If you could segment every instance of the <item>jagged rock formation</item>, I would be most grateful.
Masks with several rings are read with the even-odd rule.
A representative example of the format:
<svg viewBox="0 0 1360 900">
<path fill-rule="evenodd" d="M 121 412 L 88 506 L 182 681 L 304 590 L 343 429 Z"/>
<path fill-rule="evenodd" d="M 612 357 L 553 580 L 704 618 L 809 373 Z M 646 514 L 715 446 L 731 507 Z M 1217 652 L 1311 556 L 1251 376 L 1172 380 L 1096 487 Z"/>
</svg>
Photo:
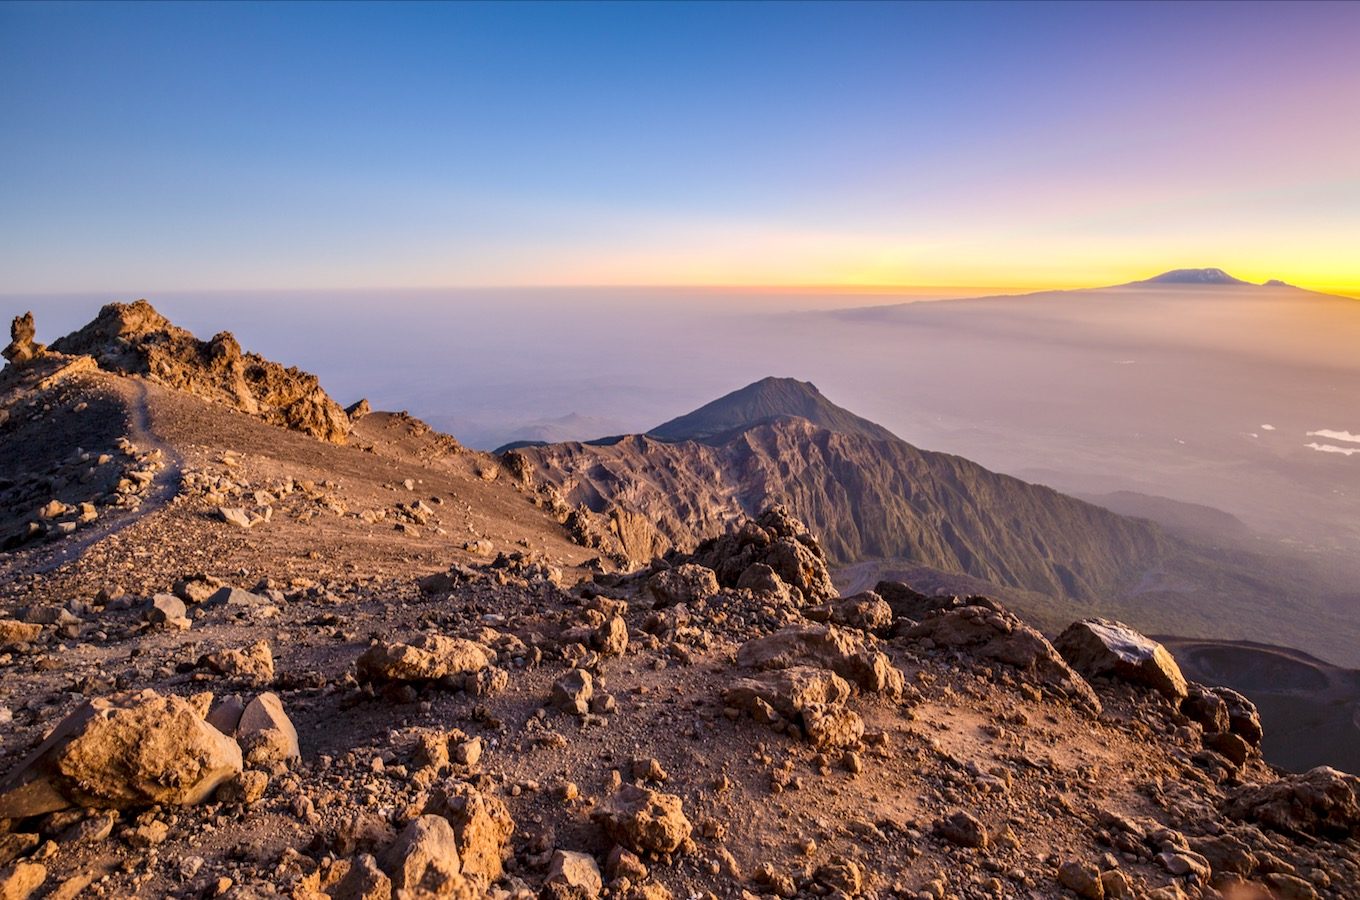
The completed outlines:
<svg viewBox="0 0 1360 900">
<path fill-rule="evenodd" d="M 17 365 L 28 361 L 44 352 L 45 346 L 34 341 L 36 331 L 33 313 L 31 311 L 13 319 L 11 326 L 11 343 L 0 352 L 11 364 Z"/>
<path fill-rule="evenodd" d="M 92 356 L 104 371 L 145 376 L 163 384 L 232 407 L 276 425 L 300 431 L 329 442 L 345 443 L 351 424 L 343 409 L 324 392 L 315 376 L 242 351 L 234 336 L 224 331 L 205 342 L 173 324 L 143 299 L 130 304 L 114 303 L 104 306 L 95 320 L 79 330 L 52 343 L 53 352 Z"/>
<path fill-rule="evenodd" d="M 804 418 L 768 418 L 704 442 L 675 443 L 634 435 L 606 444 L 573 443 L 520 449 L 506 454 L 507 466 L 541 485 L 587 544 L 640 563 L 668 545 L 686 551 L 771 504 L 782 503 L 818 535 L 832 561 L 842 563 L 875 558 L 894 558 L 1052 596 L 1089 599 L 1118 592 L 1158 565 L 1173 548 L 1173 541 L 1152 523 L 1126 518 L 1046 488 L 992 472 L 961 457 L 921 450 L 896 438 L 882 439 L 818 427 Z"/>
</svg>

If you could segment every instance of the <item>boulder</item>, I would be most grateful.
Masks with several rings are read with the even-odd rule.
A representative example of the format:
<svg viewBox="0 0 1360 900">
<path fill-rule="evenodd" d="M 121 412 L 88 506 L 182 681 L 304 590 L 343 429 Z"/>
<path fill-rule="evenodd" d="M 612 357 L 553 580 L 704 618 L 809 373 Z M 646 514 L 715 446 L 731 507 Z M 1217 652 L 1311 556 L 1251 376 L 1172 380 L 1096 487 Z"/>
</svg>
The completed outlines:
<svg viewBox="0 0 1360 900">
<path fill-rule="evenodd" d="M 1360 834 L 1360 778 L 1323 765 L 1302 774 L 1286 775 L 1269 784 L 1245 785 L 1229 794 L 1224 810 L 1229 816 L 1287 834 L 1320 837 L 1342 842 Z"/>
<path fill-rule="evenodd" d="M 259 695 L 246 705 L 236 726 L 236 737 L 248 761 L 257 765 L 266 765 L 278 762 L 285 762 L 301 758 L 297 732 L 284 710 L 280 699 L 273 692 L 266 692 Z"/>
<path fill-rule="evenodd" d="M 544 896 L 556 900 L 592 900 L 599 897 L 603 888 L 603 882 L 598 865 L 593 857 L 587 854 L 573 851 L 556 850 L 552 856 L 544 886 Z"/>
<path fill-rule="evenodd" d="M 1073 623 L 1054 642 L 1055 647 L 1073 668 L 1087 677 L 1106 676 L 1149 687 L 1177 702 L 1187 695 L 1187 683 L 1173 657 L 1163 646 L 1120 622 L 1094 617 Z"/>
<path fill-rule="evenodd" d="M 410 892 L 427 891 L 436 895 L 444 894 L 455 884 L 461 881 L 461 864 L 452 827 L 445 818 L 435 815 L 421 815 L 410 822 L 381 857 L 382 868 L 390 876 L 394 888 Z"/>
<path fill-rule="evenodd" d="M 31 643 L 39 638 L 42 632 L 42 625 L 33 623 L 27 623 L 12 619 L 0 619 L 0 645 L 21 644 Z"/>
<path fill-rule="evenodd" d="M 589 672 L 581 669 L 574 669 L 556 680 L 552 687 L 550 701 L 553 707 L 565 712 L 583 716 L 589 711 L 589 702 L 593 695 L 593 679 Z"/>
<path fill-rule="evenodd" d="M 494 654 L 484 646 L 468 640 L 437 635 L 422 635 L 407 643 L 380 641 L 362 654 L 357 661 L 358 677 L 362 680 L 375 681 L 419 682 L 436 680 L 455 675 L 465 675 L 481 671 L 491 664 Z"/>
<path fill-rule="evenodd" d="M 45 866 L 37 862 L 21 861 L 6 869 L 0 871 L 0 900 L 25 900 L 36 893 L 45 881 L 48 873 Z"/>
<path fill-rule="evenodd" d="M 737 663 L 743 667 L 760 670 L 773 670 L 805 665 L 830 669 L 861 689 L 870 692 L 899 696 L 904 688 L 903 674 L 893 666 L 886 655 L 870 648 L 860 636 L 832 625 L 791 625 L 771 634 L 747 642 L 738 650 Z"/>
<path fill-rule="evenodd" d="M 1206 733 L 1225 732 L 1230 731 L 1230 718 L 1226 702 L 1211 689 L 1191 682 L 1187 687 L 1187 696 L 1181 701 L 1180 710 L 1185 716 L 1201 725 Z"/>
<path fill-rule="evenodd" d="M 149 691 L 119 694 L 89 701 L 61 722 L 44 742 L 0 783 L 0 818 L 21 818 L 74 806 L 121 809 L 143 806 L 195 804 L 209 798 L 220 785 L 242 772 L 242 753 L 236 742 L 208 724 L 191 704 L 180 698 Z"/>
<path fill-rule="evenodd" d="M 728 588 L 745 587 L 757 589 L 756 580 L 765 574 L 760 570 L 747 574 L 756 565 L 764 566 L 778 578 L 777 582 L 766 582 L 777 594 L 777 584 L 787 585 L 787 593 L 807 602 L 820 602 L 837 596 L 830 576 L 825 552 L 803 523 L 795 518 L 783 506 L 773 506 L 754 520 L 748 520 L 735 532 L 703 541 L 685 561 L 698 564 L 714 570 L 720 585 Z"/>
<path fill-rule="evenodd" d="M 1223 701 L 1226 707 L 1229 725 L 1227 730 L 1241 737 L 1252 746 L 1259 746 L 1263 737 L 1263 729 L 1257 708 L 1248 698 L 1237 692 L 1225 687 L 1212 687 L 1211 692 Z"/>
<path fill-rule="evenodd" d="M 12 364 L 17 366 L 28 361 L 45 352 L 46 346 L 35 342 L 36 327 L 33 313 L 30 311 L 21 316 L 16 316 L 11 322 L 11 342 L 0 353 Z"/>
<path fill-rule="evenodd" d="M 1010 612 L 989 601 L 982 603 L 986 598 L 970 598 L 973 602 L 932 612 L 905 633 L 910 638 L 929 639 L 939 646 L 966 650 L 977 659 L 999 662 L 1019 670 L 1036 682 L 1074 701 L 1089 712 L 1098 715 L 1102 707 L 1090 685 L 1072 669 L 1055 648 L 1043 635 Z"/>
<path fill-rule="evenodd" d="M 692 831 L 692 825 L 684 813 L 682 800 L 676 796 L 625 784 L 616 794 L 593 811 L 592 815 L 609 837 L 619 844 L 637 853 L 673 853 L 686 844 Z"/>
<path fill-rule="evenodd" d="M 242 529 L 249 529 L 256 523 L 243 508 L 233 507 L 219 507 L 218 512 L 221 519 L 227 523 Z"/>
<path fill-rule="evenodd" d="M 719 584 L 713 569 L 691 563 L 686 563 L 656 573 L 647 580 L 645 589 L 654 598 L 657 607 L 671 606 L 682 603 L 691 604 L 708 598 L 719 592 Z"/>
<path fill-rule="evenodd" d="M 161 593 L 153 596 L 147 604 L 143 611 L 143 619 L 153 624 L 163 624 L 172 625 L 182 622 L 187 624 L 186 607 L 182 600 L 172 594 Z"/>
<path fill-rule="evenodd" d="M 448 820 L 452 826 L 463 873 L 469 876 L 482 876 L 488 883 L 500 879 L 506 859 L 511 855 L 509 843 L 514 830 L 514 823 L 508 809 L 502 801 L 466 782 L 452 781 L 433 792 L 424 809 L 426 813 L 439 815 Z"/>
<path fill-rule="evenodd" d="M 267 684 L 274 679 L 274 661 L 268 641 L 262 640 L 240 649 L 224 649 L 205 655 L 203 662 L 208 668 L 220 675 L 246 680 L 258 684 Z"/>
<path fill-rule="evenodd" d="M 363 853 L 351 860 L 347 870 L 331 893 L 332 900 L 392 900 L 392 882 L 371 854 Z"/>
<path fill-rule="evenodd" d="M 950 843 L 960 846 L 972 848 L 985 847 L 989 841 L 988 832 L 980 820 L 965 811 L 959 810 L 937 821 L 934 827 L 935 832 Z"/>
<path fill-rule="evenodd" d="M 863 737 L 865 730 L 864 723 L 858 714 L 841 706 L 826 704 L 812 704 L 801 712 L 801 727 L 809 742 L 819 749 L 841 749 L 856 746 Z"/>
<path fill-rule="evenodd" d="M 850 686 L 846 681 L 829 669 L 810 666 L 792 666 L 788 668 L 768 671 L 749 677 L 739 678 L 728 687 L 724 694 L 724 700 L 728 706 L 750 711 L 754 709 L 756 700 L 763 701 L 786 718 L 793 719 L 811 705 L 843 704 L 850 696 Z"/>
<path fill-rule="evenodd" d="M 874 631 L 886 627 L 891 624 L 893 617 L 892 610 L 884 599 L 872 591 L 854 595 L 848 598 L 832 600 L 804 611 L 807 618 L 814 620 L 866 631 Z"/>
</svg>

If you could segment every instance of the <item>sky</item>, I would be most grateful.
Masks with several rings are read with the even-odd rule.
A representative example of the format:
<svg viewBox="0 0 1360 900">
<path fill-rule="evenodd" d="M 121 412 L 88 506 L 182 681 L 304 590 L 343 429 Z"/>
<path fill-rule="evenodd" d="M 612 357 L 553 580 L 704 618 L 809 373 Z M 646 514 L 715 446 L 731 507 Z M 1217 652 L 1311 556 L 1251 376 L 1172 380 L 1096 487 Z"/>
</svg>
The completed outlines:
<svg viewBox="0 0 1360 900">
<path fill-rule="evenodd" d="M 1360 3 L 904 4 L 480 4 L 0 3 L 0 292 L 92 291 L 136 295 L 182 290 L 548 285 L 956 285 L 1018 289 L 1114 284 L 1182 266 L 1218 266 L 1248 280 L 1279 278 L 1307 287 L 1360 296 Z"/>
</svg>

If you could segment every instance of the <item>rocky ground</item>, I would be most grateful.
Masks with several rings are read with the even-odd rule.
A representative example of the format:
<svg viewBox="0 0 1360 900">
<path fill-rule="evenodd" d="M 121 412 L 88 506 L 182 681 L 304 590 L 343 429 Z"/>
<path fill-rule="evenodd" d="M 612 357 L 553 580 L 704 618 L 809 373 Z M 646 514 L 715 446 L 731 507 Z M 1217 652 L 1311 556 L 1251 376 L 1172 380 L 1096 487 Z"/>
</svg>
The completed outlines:
<svg viewBox="0 0 1360 900">
<path fill-rule="evenodd" d="M 993 600 L 926 596 L 894 582 L 846 599 L 835 594 L 819 540 L 776 508 L 695 549 L 625 573 L 593 557 L 494 457 L 470 452 L 405 415 L 353 412 L 345 444 L 325 442 L 224 403 L 47 353 L 0 374 L 0 475 L 9 548 L 0 565 L 0 896 L 590 897 L 1353 898 L 1360 883 L 1360 780 L 1326 769 L 1286 777 L 1260 760 L 1260 721 L 1243 697 L 1187 682 L 1166 650 L 1115 622 L 1080 622 L 1051 641 Z"/>
</svg>

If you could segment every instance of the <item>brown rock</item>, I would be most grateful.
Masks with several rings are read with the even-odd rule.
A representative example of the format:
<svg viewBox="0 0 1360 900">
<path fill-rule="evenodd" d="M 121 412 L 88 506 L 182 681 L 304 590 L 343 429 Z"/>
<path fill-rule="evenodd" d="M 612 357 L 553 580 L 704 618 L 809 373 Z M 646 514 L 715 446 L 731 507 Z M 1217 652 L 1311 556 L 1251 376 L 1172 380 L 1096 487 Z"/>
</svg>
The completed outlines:
<svg viewBox="0 0 1360 900">
<path fill-rule="evenodd" d="M 589 710 L 589 702 L 593 694 L 593 679 L 589 672 L 581 669 L 574 669 L 556 680 L 553 685 L 550 698 L 551 705 L 560 710 L 576 715 L 585 715 Z"/>
<path fill-rule="evenodd" d="M 772 634 L 749 641 L 738 650 L 737 663 L 744 667 L 760 670 L 786 669 L 793 666 L 808 665 L 830 669 L 863 690 L 897 696 L 901 694 L 904 684 L 902 673 L 893 666 L 885 654 L 871 649 L 860 636 L 832 625 L 792 625 Z"/>
<path fill-rule="evenodd" d="M 718 593 L 719 585 L 716 575 L 711 568 L 691 563 L 686 563 L 657 573 L 648 579 L 645 589 L 654 599 L 658 607 L 680 604 L 691 604 L 708 598 Z"/>
<path fill-rule="evenodd" d="M 544 884 L 544 895 L 555 900 L 591 900 L 600 896 L 603 886 L 600 870 L 594 858 L 587 854 L 573 851 L 556 850 L 552 856 L 547 877 Z"/>
<path fill-rule="evenodd" d="M 392 883 L 389 877 L 381 870 L 376 859 L 369 853 L 357 855 L 350 863 L 348 870 L 331 893 L 334 900 L 392 900 Z"/>
<path fill-rule="evenodd" d="M 296 730 L 286 714 L 278 697 L 270 691 L 259 695 L 246 705 L 236 729 L 236 734 L 241 746 L 250 762 L 257 765 L 266 765 L 276 762 L 285 762 L 300 758 L 300 749 Z"/>
<path fill-rule="evenodd" d="M 461 864 L 453 831 L 447 820 L 437 815 L 422 815 L 407 825 L 381 859 L 382 868 L 391 877 L 394 888 L 412 891 L 424 890 L 438 895 L 447 891 L 461 881 Z"/>
<path fill-rule="evenodd" d="M 12 619 L 0 619 L 0 645 L 31 643 L 39 638 L 42 632 L 42 626 L 38 624 L 27 623 Z"/>
<path fill-rule="evenodd" d="M 435 680 L 454 675 L 464 675 L 478 672 L 490 665 L 495 656 L 488 649 L 472 641 L 435 635 L 422 635 L 410 643 L 380 642 L 361 655 L 357 663 L 358 675 L 361 680 L 418 682 Z"/>
<path fill-rule="evenodd" d="M 1187 695 L 1188 685 L 1173 657 L 1163 646 L 1120 622 L 1094 617 L 1073 623 L 1054 642 L 1055 647 L 1072 667 L 1088 677 L 1101 676 L 1116 677 L 1128 682 L 1148 686 L 1177 702 Z"/>
<path fill-rule="evenodd" d="M 47 870 L 42 864 L 29 862 L 20 862 L 0 872 L 0 900 L 26 900 L 36 892 L 46 880 Z"/>
<path fill-rule="evenodd" d="M 625 784 L 613 797 L 595 809 L 592 816 L 613 840 L 635 852 L 672 853 L 681 848 L 690 837 L 693 827 L 683 811 L 683 803 L 679 797 Z"/>
<path fill-rule="evenodd" d="M 1237 692 L 1225 687 L 1214 687 L 1210 689 L 1214 695 L 1223 700 L 1227 709 L 1229 722 L 1228 730 L 1242 737 L 1245 741 L 1253 746 L 1259 746 L 1263 737 L 1263 729 L 1257 709 L 1249 699 Z"/>
<path fill-rule="evenodd" d="M 1105 896 L 1104 884 L 1099 871 L 1095 866 L 1088 863 L 1073 860 L 1065 863 L 1059 869 L 1058 882 L 1079 896 L 1093 900 L 1102 900 Z"/>
<path fill-rule="evenodd" d="M 505 804 L 494 796 L 480 791 L 465 782 L 451 781 L 435 792 L 427 802 L 425 812 L 442 816 L 451 823 L 464 875 L 481 876 L 488 882 L 494 881 L 502 875 L 504 863 L 510 854 L 509 843 L 515 825 Z"/>
<path fill-rule="evenodd" d="M 199 803 L 211 796 L 218 786 L 242 770 L 241 750 L 236 743 L 208 724 L 187 701 L 148 690 L 91 700 L 67 717 L 38 748 L 0 783 L 0 818 L 20 818 L 73 806 L 119 809 L 152 804 L 175 805 Z"/>
<path fill-rule="evenodd" d="M 267 684 L 274 679 L 274 662 L 269 642 L 262 640 L 241 649 L 223 649 L 207 655 L 203 662 L 213 671 L 223 676 L 242 679 L 258 684 Z"/>
<path fill-rule="evenodd" d="M 788 668 L 762 672 L 754 676 L 736 679 L 724 693 L 724 703 L 737 709 L 752 710 L 756 699 L 762 700 L 786 718 L 794 719 L 806 708 L 812 705 L 841 704 L 850 697 L 850 686 L 846 681 L 829 669 L 810 666 L 792 666 Z"/>
<path fill-rule="evenodd" d="M 858 714 L 843 707 L 821 704 L 814 704 L 804 709 L 801 716 L 802 727 L 810 743 L 821 749 L 836 749 L 856 746 L 864 736 L 865 727 L 862 719 Z"/>
<path fill-rule="evenodd" d="M 960 810 L 936 822 L 935 827 L 936 833 L 953 844 L 973 848 L 985 847 L 989 839 L 987 831 L 979 819 L 964 811 Z"/>
<path fill-rule="evenodd" d="M 1360 829 L 1360 778 L 1326 767 L 1317 767 L 1305 773 L 1287 775 L 1272 783 L 1261 785 L 1245 785 L 1230 793 L 1224 811 L 1233 818 L 1251 822 L 1287 834 L 1317 836 L 1339 841 L 1354 837 Z"/>
</svg>

